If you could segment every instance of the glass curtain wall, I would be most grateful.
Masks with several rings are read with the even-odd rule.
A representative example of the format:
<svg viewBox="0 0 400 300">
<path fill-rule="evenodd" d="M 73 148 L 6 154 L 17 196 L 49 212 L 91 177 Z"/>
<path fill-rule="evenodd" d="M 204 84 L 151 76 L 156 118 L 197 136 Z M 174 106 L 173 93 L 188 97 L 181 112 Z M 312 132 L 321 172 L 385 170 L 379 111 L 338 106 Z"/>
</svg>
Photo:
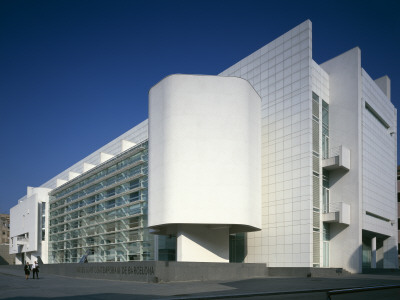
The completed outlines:
<svg viewBox="0 0 400 300">
<path fill-rule="evenodd" d="M 322 158 L 325 159 L 329 158 L 329 105 L 323 99 L 322 101 Z"/>
<path fill-rule="evenodd" d="M 88 252 L 87 261 L 92 262 L 138 261 L 154 260 L 154 236 L 149 234 L 147 227 L 147 203 L 148 145 L 146 141 L 83 174 L 50 192 L 50 240 L 49 249 L 50 263 L 74 263 L 79 262 L 82 256 Z"/>
<path fill-rule="evenodd" d="M 322 99 L 322 158 L 325 159 L 329 158 L 329 105 Z M 330 188 L 329 179 L 329 170 L 323 170 L 323 174 L 322 195 L 323 213 L 329 213 L 330 195 L 329 186 Z M 329 249 L 330 231 L 330 224 L 324 222 L 323 227 L 323 267 L 329 267 L 329 257 L 330 253 Z"/>
<path fill-rule="evenodd" d="M 323 213 L 328 213 L 329 211 L 329 171 L 325 170 L 323 170 Z"/>
<path fill-rule="evenodd" d="M 313 162 L 313 266 L 316 267 L 329 265 L 329 244 L 330 228 L 327 224 L 323 224 L 322 231 L 322 262 L 321 259 L 321 203 L 320 199 L 322 193 L 322 213 L 325 213 L 329 211 L 329 173 L 321 168 L 320 161 L 329 157 L 329 105 L 315 93 L 312 91 L 312 136 L 313 150 L 312 154 Z"/>
<path fill-rule="evenodd" d="M 320 170 L 320 99 L 318 95 L 312 92 L 312 142 L 313 176 L 313 267 L 320 267 L 320 240 L 321 242 L 320 234 L 320 193 L 321 189 L 320 178 L 321 171 Z"/>
<path fill-rule="evenodd" d="M 160 235 L 158 237 L 157 235 L 158 241 L 158 260 L 163 261 L 175 261 L 176 259 L 176 248 L 177 240 L 175 235 L 164 236 Z"/>
<path fill-rule="evenodd" d="M 42 202 L 40 207 L 41 213 L 41 240 L 44 241 L 45 241 L 46 221 L 45 213 L 46 209 L 46 202 Z"/>
<path fill-rule="evenodd" d="M 329 106 L 323 99 L 322 101 L 322 158 L 325 159 L 329 158 Z M 323 170 L 323 212 L 328 214 L 329 210 L 329 171 L 325 170 Z"/>
<path fill-rule="evenodd" d="M 323 267 L 329 267 L 329 249 L 330 231 L 330 224 L 328 223 L 323 223 Z"/>
<path fill-rule="evenodd" d="M 372 254 L 371 256 L 372 250 L 371 243 L 371 239 L 363 236 L 362 239 L 362 267 L 365 268 L 371 268 Z"/>
<path fill-rule="evenodd" d="M 246 233 L 238 233 L 234 234 L 230 234 L 229 237 L 229 262 L 243 263 L 247 254 L 246 235 Z"/>
</svg>

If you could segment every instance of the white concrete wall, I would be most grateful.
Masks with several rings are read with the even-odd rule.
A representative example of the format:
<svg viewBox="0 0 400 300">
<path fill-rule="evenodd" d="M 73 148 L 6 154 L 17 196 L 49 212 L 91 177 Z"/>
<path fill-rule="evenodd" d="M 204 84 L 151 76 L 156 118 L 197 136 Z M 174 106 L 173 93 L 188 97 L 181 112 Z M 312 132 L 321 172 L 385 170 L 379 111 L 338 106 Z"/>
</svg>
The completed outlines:
<svg viewBox="0 0 400 300">
<path fill-rule="evenodd" d="M 177 233 L 177 261 L 188 261 L 229 262 L 229 233 L 258 230 L 261 226 L 261 191 L 260 116 L 261 98 L 246 80 L 234 77 L 230 78 L 214 76 L 171 75 L 153 87 L 149 94 L 149 226 L 162 234 Z"/>
<path fill-rule="evenodd" d="M 363 105 L 362 110 L 363 114 L 362 129 L 363 150 L 362 154 L 363 160 L 363 228 L 370 231 L 380 233 L 389 236 L 395 235 L 397 231 L 396 223 L 392 225 L 390 222 L 381 220 L 365 214 L 367 211 L 390 220 L 397 221 L 396 180 L 397 167 L 395 163 L 397 154 L 396 151 L 396 134 L 391 134 L 389 130 L 382 125 L 365 106 L 365 101 L 380 115 L 395 133 L 397 131 L 396 116 L 396 111 L 393 105 L 382 91 L 368 75 L 363 69 L 362 71 L 362 89 Z"/>
<path fill-rule="evenodd" d="M 27 261 L 36 260 L 39 255 L 45 263 L 47 262 L 46 251 L 42 252 L 41 244 L 40 221 L 40 216 L 39 203 L 43 202 L 48 203 L 50 189 L 44 188 L 34 188 L 28 187 L 28 191 L 27 196 L 19 200 L 19 203 L 10 210 L 10 237 L 14 240 L 10 244 L 10 254 L 26 253 Z M 29 235 L 26 243 L 22 244 L 22 248 L 18 247 L 17 237 L 25 234 Z"/>
<path fill-rule="evenodd" d="M 363 184 L 363 229 L 367 230 L 372 233 L 384 239 L 383 246 L 383 267 L 388 268 L 398 268 L 398 260 L 397 249 L 398 241 L 397 210 L 398 206 L 397 199 L 397 181 L 396 177 L 397 169 L 397 112 L 395 108 L 388 97 L 390 94 L 390 79 L 386 79 L 385 89 L 377 85 L 363 69 L 361 73 L 362 77 L 362 148 L 363 170 L 362 176 Z M 369 111 L 364 107 L 367 102 L 377 114 L 381 117 L 389 128 L 387 128 Z M 367 212 L 386 219 L 384 220 L 367 214 Z M 387 96 L 384 91 L 389 95 Z"/>
<path fill-rule="evenodd" d="M 312 61 L 312 91 L 316 93 L 319 97 L 329 104 L 329 76 L 327 72 L 322 68 L 314 61 Z M 322 118 L 320 121 L 321 129 L 322 127 Z M 321 116 L 321 111 L 322 105 L 320 107 L 320 114 Z M 322 129 L 319 131 L 322 132 Z"/>
<path fill-rule="evenodd" d="M 170 224 L 230 224 L 230 232 L 258 230 L 261 226 L 260 115 L 260 97 L 248 82 L 239 78 L 228 78 L 216 76 L 173 75 L 164 79 L 150 90 L 149 97 L 149 226 L 163 230 Z"/>
<path fill-rule="evenodd" d="M 361 53 L 359 48 L 354 48 L 320 65 L 329 75 L 330 87 L 329 117 L 330 143 L 331 147 L 343 145 L 351 150 L 351 167 L 348 172 L 337 170 L 330 173 L 330 203 L 343 202 L 349 204 L 351 218 L 350 225 L 331 224 L 330 257 L 330 267 L 342 267 L 351 272 L 361 272 L 362 262 L 362 242 L 361 238 L 362 222 L 361 212 L 362 208 L 361 198 L 362 192 L 361 176 L 362 172 L 361 151 L 361 138 L 362 134 L 361 127 Z"/>
<path fill-rule="evenodd" d="M 312 27 L 311 22 L 307 20 L 301 24 L 237 63 L 220 74 L 222 76 L 236 76 L 249 80 L 261 96 L 262 102 L 262 232 L 248 233 L 246 262 L 259 262 L 266 263 L 272 267 L 312 267 L 313 250 L 312 229 L 312 148 L 311 126 L 312 118 L 311 105 Z"/>
<path fill-rule="evenodd" d="M 374 81 L 377 85 L 382 91 L 390 102 L 391 98 L 391 82 L 390 78 L 386 75 L 374 80 Z"/>
<path fill-rule="evenodd" d="M 193 261 L 200 262 L 198 261 L 209 262 L 229 262 L 229 227 L 227 226 L 219 227 L 211 229 L 206 225 L 199 226 L 197 225 L 190 225 L 184 224 L 178 226 L 177 235 L 177 261 Z"/>
<path fill-rule="evenodd" d="M 45 239 L 40 242 L 41 258 L 43 262 L 43 263 L 47 264 L 49 261 L 49 253 L 48 249 L 49 243 L 49 208 L 50 206 L 49 201 L 47 202 L 45 202 Z M 39 218 L 41 218 L 41 215 L 39 215 Z M 47 191 L 50 192 L 50 191 L 51 190 Z M 40 222 L 39 222 L 40 224 L 42 223 Z M 41 230 L 41 228 L 38 229 Z"/>
</svg>

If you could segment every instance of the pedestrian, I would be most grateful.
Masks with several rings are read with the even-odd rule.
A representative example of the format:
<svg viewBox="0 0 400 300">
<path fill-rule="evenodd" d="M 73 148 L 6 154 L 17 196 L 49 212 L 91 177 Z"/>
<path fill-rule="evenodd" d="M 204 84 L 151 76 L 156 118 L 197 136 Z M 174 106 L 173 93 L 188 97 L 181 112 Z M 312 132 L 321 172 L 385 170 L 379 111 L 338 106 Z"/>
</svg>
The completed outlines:
<svg viewBox="0 0 400 300">
<path fill-rule="evenodd" d="M 35 274 L 36 274 L 36 278 L 39 279 L 38 275 L 39 273 L 39 266 L 36 260 L 33 264 L 32 270 L 33 272 L 33 279 L 35 278 Z"/>
<path fill-rule="evenodd" d="M 26 262 L 26 264 L 24 266 L 24 270 L 26 278 L 26 280 L 28 280 L 30 273 L 30 266 L 28 262 Z"/>
<path fill-rule="evenodd" d="M 30 266 L 30 270 L 32 271 L 32 275 L 34 276 L 34 272 L 35 264 L 33 260 L 32 263 Z"/>
</svg>

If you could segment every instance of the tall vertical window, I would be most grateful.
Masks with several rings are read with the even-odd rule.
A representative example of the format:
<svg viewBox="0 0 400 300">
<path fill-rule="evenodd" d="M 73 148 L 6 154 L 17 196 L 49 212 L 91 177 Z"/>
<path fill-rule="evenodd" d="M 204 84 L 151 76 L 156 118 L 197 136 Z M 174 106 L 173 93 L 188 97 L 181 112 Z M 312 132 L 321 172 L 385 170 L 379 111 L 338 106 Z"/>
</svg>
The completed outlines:
<svg viewBox="0 0 400 300">
<path fill-rule="evenodd" d="M 229 262 L 232 262 L 243 263 L 245 259 L 246 253 L 246 234 L 244 233 L 235 233 L 237 234 L 233 234 L 229 235 Z"/>
<path fill-rule="evenodd" d="M 316 93 L 312 92 L 312 154 L 313 162 L 312 166 L 313 176 L 313 239 L 313 267 L 320 267 L 320 201 L 320 134 L 320 98 Z"/>
<path fill-rule="evenodd" d="M 325 159 L 329 157 L 329 106 L 323 99 L 322 101 L 322 158 Z"/>
<path fill-rule="evenodd" d="M 328 213 L 329 211 L 329 171 L 325 170 L 323 170 L 323 202 L 322 200 L 323 206 L 323 213 Z"/>
<path fill-rule="evenodd" d="M 46 221 L 45 216 L 46 204 L 47 203 L 43 202 L 41 204 L 41 229 L 42 241 L 45 241 L 45 232 L 46 228 L 45 223 Z"/>
<path fill-rule="evenodd" d="M 329 249 L 330 231 L 330 224 L 328 223 L 323 223 L 323 267 L 329 267 Z"/>
</svg>

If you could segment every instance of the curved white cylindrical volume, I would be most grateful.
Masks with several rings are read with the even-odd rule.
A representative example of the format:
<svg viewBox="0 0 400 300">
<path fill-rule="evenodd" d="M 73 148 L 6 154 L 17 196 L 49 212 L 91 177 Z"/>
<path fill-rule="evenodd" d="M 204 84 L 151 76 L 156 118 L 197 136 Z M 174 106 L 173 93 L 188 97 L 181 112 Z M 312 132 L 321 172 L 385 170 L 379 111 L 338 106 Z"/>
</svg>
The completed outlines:
<svg viewBox="0 0 400 300">
<path fill-rule="evenodd" d="M 186 75 L 171 75 L 162 80 L 149 91 L 149 227 L 156 229 L 161 233 L 176 233 L 180 224 L 210 224 L 209 228 L 217 228 L 221 225 L 228 226 L 229 232 L 254 231 L 261 228 L 261 110 L 261 99 L 248 81 L 234 77 Z"/>
</svg>

